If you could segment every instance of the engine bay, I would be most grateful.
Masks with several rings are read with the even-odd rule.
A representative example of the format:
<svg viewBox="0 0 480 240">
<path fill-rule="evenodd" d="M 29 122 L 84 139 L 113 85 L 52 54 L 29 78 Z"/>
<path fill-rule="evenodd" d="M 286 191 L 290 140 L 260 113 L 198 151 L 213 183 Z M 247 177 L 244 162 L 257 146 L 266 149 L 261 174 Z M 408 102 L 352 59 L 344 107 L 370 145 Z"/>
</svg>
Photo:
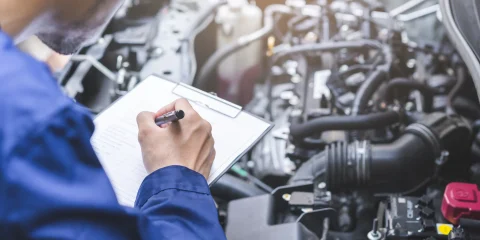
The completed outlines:
<svg viewBox="0 0 480 240">
<path fill-rule="evenodd" d="M 132 0 L 126 2 L 98 39 L 81 50 L 57 76 L 66 94 L 90 110 L 95 116 L 131 90 L 142 80 L 152 74 L 199 88 L 242 106 L 244 110 L 274 123 L 273 130 L 211 188 L 228 239 L 429 239 L 480 239 L 480 105 L 473 81 L 465 64 L 444 32 L 437 1 L 410 0 L 392 8 L 390 1 L 363 0 L 211 1 L 187 0 L 156 1 L 152 0 Z M 427 32 L 432 39 L 422 36 Z"/>
</svg>

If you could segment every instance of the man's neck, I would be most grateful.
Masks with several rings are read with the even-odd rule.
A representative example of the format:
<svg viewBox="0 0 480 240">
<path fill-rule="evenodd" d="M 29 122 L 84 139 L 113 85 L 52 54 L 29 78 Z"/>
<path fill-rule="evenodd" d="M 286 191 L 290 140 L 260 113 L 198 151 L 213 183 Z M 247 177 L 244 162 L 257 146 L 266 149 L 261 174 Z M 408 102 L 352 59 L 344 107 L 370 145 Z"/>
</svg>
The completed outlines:
<svg viewBox="0 0 480 240">
<path fill-rule="evenodd" d="M 47 1 L 41 0 L 43 1 L 31 0 L 27 1 L 9 0 L 0 0 L 0 26 L 3 32 L 5 32 L 13 38 L 17 42 L 24 40 L 30 36 L 36 34 L 39 26 L 34 26 L 41 24 L 39 20 L 47 8 Z"/>
</svg>

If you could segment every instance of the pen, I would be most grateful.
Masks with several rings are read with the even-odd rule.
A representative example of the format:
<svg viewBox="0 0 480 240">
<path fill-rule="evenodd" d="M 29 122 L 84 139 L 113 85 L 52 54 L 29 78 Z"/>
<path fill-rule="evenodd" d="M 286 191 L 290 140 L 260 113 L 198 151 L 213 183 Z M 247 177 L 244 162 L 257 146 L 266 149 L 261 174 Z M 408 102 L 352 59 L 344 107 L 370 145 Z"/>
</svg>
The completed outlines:
<svg viewBox="0 0 480 240">
<path fill-rule="evenodd" d="M 177 121 L 184 118 L 185 114 L 184 111 L 180 110 L 176 111 L 169 112 L 155 119 L 155 122 L 157 126 L 160 126 L 168 123 Z"/>
</svg>

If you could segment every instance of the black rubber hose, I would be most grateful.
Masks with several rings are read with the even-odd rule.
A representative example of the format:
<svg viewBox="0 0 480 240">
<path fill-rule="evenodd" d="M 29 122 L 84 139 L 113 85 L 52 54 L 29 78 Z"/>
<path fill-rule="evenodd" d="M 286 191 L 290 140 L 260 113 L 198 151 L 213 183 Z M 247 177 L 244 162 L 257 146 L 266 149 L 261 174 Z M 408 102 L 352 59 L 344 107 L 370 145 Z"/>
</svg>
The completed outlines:
<svg viewBox="0 0 480 240">
<path fill-rule="evenodd" d="M 397 89 L 414 90 L 418 90 L 423 96 L 425 101 L 424 106 L 426 112 L 430 112 L 433 104 L 434 90 L 426 85 L 417 81 L 405 78 L 396 78 L 389 81 L 386 89 L 385 90 L 384 95 L 382 99 L 388 103 L 392 103 L 394 96 L 394 90 Z"/>
<path fill-rule="evenodd" d="M 357 142 L 349 145 L 344 143 L 338 143 L 330 145 L 326 150 L 305 163 L 301 166 L 290 180 L 290 184 L 302 184 L 314 181 L 317 177 L 321 176 L 327 184 L 329 190 L 350 189 L 368 186 L 370 190 L 378 192 L 400 192 L 413 187 L 417 185 L 428 176 L 433 174 L 434 167 L 435 153 L 430 145 L 430 143 L 413 133 L 406 133 L 396 141 L 390 144 L 373 145 L 367 142 Z"/>
<path fill-rule="evenodd" d="M 379 128 L 391 125 L 400 122 L 401 118 L 400 113 L 393 111 L 386 112 L 382 112 L 356 116 L 328 116 L 319 118 L 300 124 L 292 124 L 290 128 L 290 133 L 293 138 L 299 140 L 309 136 L 331 130 L 363 130 Z"/>
<path fill-rule="evenodd" d="M 312 157 L 310 160 L 309 160 L 302 164 L 300 168 L 298 168 L 294 175 L 289 179 L 289 184 L 303 184 L 311 182 L 317 177 L 321 175 L 325 174 L 326 167 L 327 161 L 325 152 L 322 152 Z"/>
<path fill-rule="evenodd" d="M 235 52 L 240 50 L 254 42 L 263 38 L 269 35 L 273 31 L 275 23 L 274 22 L 274 14 L 279 13 L 287 14 L 292 12 L 291 8 L 287 6 L 283 5 L 274 4 L 269 6 L 265 9 L 264 27 L 255 32 L 240 38 L 236 41 L 216 51 L 206 62 L 200 71 L 196 83 L 195 81 L 195 86 L 202 89 L 206 87 L 212 75 L 216 71 L 217 67 L 225 58 L 229 56 Z"/>
<path fill-rule="evenodd" d="M 467 98 L 458 96 L 460 97 L 456 97 L 453 101 L 453 106 L 456 111 L 463 116 L 467 117 L 471 119 L 479 119 L 480 117 L 480 108 L 477 103 Z"/>
<path fill-rule="evenodd" d="M 368 75 L 367 79 L 363 82 L 356 94 L 353 104 L 352 111 L 352 115 L 357 116 L 355 115 L 363 114 L 368 105 L 368 103 L 373 95 L 377 90 L 380 85 L 387 79 L 387 72 L 381 69 L 377 69 L 369 75 Z"/>
<path fill-rule="evenodd" d="M 322 175 L 326 182 L 329 190 L 349 189 L 368 185 L 371 190 L 383 192 L 383 191 L 392 192 L 403 191 L 410 188 L 420 182 L 427 176 L 433 173 L 433 166 L 435 155 L 428 143 L 421 138 L 411 133 L 407 133 L 391 144 L 373 145 L 368 142 L 356 142 L 349 145 L 345 143 L 341 142 L 330 145 L 327 149 L 302 165 L 290 180 L 290 184 L 303 184 L 309 182 Z M 388 185 L 389 189 L 384 188 Z"/>
<path fill-rule="evenodd" d="M 372 72 L 362 84 L 357 92 L 353 103 L 352 110 L 352 115 L 359 115 L 364 113 L 367 107 L 369 102 L 373 95 L 384 81 L 388 80 L 388 75 L 392 65 L 393 61 L 393 54 L 392 49 L 388 46 L 382 46 L 383 59 L 384 63 L 376 68 L 376 70 Z"/>
<path fill-rule="evenodd" d="M 307 137 L 307 138 L 302 139 L 302 141 L 297 143 L 296 141 L 295 144 L 295 145 L 308 150 L 309 149 L 313 150 L 324 149 L 328 144 L 329 143 L 323 140 L 324 139 L 319 139 Z"/>
<path fill-rule="evenodd" d="M 384 144 L 371 144 L 367 141 L 348 143 L 340 142 L 327 146 L 326 150 L 306 162 L 301 166 L 290 180 L 290 184 L 312 182 L 318 177 L 327 184 L 328 189 L 334 191 L 339 190 L 367 188 L 372 191 L 393 193 L 406 191 L 419 185 L 436 172 L 435 161 L 441 154 L 442 149 L 450 152 L 450 156 L 456 161 L 448 162 L 444 165 L 445 169 L 451 171 L 468 172 L 468 167 L 472 164 L 455 159 L 454 156 L 461 156 L 465 152 L 464 148 L 469 146 L 471 131 L 470 126 L 462 118 L 455 115 L 451 116 L 441 113 L 432 113 L 423 118 L 421 122 L 410 125 L 402 136 L 392 143 Z M 467 166 L 467 171 L 460 170 Z"/>
<path fill-rule="evenodd" d="M 233 200 L 237 199 L 251 197 L 266 194 L 266 192 L 253 185 L 248 183 L 241 179 L 228 174 L 223 175 L 216 183 L 211 186 L 211 192 L 214 197 L 220 198 L 224 200 Z"/>
</svg>

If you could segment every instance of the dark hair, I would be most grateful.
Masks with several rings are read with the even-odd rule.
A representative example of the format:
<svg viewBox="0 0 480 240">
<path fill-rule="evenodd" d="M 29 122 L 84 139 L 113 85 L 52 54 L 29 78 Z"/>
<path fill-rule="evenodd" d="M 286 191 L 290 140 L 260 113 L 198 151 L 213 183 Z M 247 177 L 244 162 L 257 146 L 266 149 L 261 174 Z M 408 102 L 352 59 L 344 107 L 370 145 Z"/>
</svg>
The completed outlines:
<svg viewBox="0 0 480 240">
<path fill-rule="evenodd" d="M 88 9 L 87 9 L 86 13 L 88 17 L 90 17 L 94 16 L 97 12 L 98 8 L 101 8 L 106 2 L 106 0 L 96 0 L 92 6 Z"/>
<path fill-rule="evenodd" d="M 105 4 L 107 0 L 95 0 L 93 4 L 85 11 L 85 15 L 83 18 L 83 19 L 76 20 L 72 22 L 69 23 L 69 27 L 71 28 L 75 28 L 79 26 L 85 26 L 85 22 L 88 21 L 89 21 L 90 18 L 96 18 L 94 17 L 98 14 L 98 10 Z M 93 23 L 97 24 L 96 22 Z M 102 23 L 97 23 L 100 24 Z"/>
</svg>

